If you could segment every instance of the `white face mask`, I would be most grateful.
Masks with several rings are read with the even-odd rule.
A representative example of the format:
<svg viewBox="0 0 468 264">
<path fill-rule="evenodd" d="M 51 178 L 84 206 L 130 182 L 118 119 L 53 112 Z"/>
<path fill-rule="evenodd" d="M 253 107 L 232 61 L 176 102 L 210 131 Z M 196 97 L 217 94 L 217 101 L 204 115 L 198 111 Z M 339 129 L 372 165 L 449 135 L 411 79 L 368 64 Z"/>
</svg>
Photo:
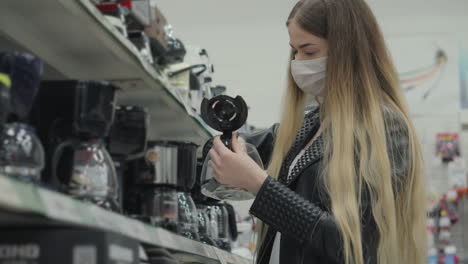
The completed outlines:
<svg viewBox="0 0 468 264">
<path fill-rule="evenodd" d="M 325 82 L 327 61 L 327 57 L 320 57 L 320 58 L 309 60 L 291 60 L 291 72 L 294 79 L 298 87 L 302 90 L 307 94 L 314 96 L 323 96 L 325 91 Z"/>
</svg>

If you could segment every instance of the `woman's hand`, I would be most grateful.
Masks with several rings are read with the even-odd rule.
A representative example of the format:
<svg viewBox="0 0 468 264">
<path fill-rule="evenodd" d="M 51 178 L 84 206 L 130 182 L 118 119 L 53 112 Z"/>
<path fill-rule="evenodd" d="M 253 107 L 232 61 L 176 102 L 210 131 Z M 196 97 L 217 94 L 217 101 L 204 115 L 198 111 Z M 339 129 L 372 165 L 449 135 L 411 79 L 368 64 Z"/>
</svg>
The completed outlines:
<svg viewBox="0 0 468 264">
<path fill-rule="evenodd" d="M 211 166 L 213 167 L 215 179 L 220 183 L 242 188 L 252 193 L 256 194 L 267 177 L 267 173 L 254 162 L 248 155 L 245 148 L 245 144 L 241 144 L 237 134 L 232 137 L 232 145 L 233 151 L 227 148 L 222 142 L 219 137 L 216 137 L 213 142 L 213 147 L 210 151 L 209 154 L 211 158 Z"/>
</svg>

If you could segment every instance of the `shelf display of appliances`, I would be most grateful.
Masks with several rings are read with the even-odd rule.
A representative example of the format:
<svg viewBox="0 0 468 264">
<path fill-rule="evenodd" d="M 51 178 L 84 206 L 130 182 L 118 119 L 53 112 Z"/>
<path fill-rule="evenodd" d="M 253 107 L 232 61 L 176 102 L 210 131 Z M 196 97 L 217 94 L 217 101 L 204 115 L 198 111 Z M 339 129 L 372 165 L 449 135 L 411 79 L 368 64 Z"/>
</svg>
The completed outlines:
<svg viewBox="0 0 468 264">
<path fill-rule="evenodd" d="M 192 198 L 190 192 L 195 182 L 196 168 L 196 154 L 198 146 L 192 143 L 168 141 L 150 141 L 144 157 L 137 160 L 133 163 L 128 173 L 133 176 L 134 181 L 129 184 L 130 188 L 126 205 L 124 206 L 131 216 L 135 216 L 140 219 L 146 219 L 156 226 L 160 226 L 195 240 L 199 240 L 198 229 L 197 210 Z"/>
<path fill-rule="evenodd" d="M 172 26 L 168 24 L 167 20 L 161 11 L 149 0 L 108 0 L 106 1 L 100 1 L 95 5 L 109 21 L 126 37 L 133 43 L 140 52 L 140 55 L 150 63 L 164 67 L 171 64 L 182 62 L 186 52 L 185 47 L 181 41 L 173 36 Z"/>
<path fill-rule="evenodd" d="M 34 121 L 39 131 L 40 137 L 46 148 L 48 165 L 43 176 L 44 180 L 57 188 L 79 199 L 90 201 L 110 210 L 120 212 L 119 199 L 119 183 L 113 162 L 105 146 L 105 139 L 109 132 L 114 119 L 115 107 L 115 87 L 108 82 L 86 81 L 44 81 L 41 85 L 38 102 L 36 108 Z"/>
</svg>

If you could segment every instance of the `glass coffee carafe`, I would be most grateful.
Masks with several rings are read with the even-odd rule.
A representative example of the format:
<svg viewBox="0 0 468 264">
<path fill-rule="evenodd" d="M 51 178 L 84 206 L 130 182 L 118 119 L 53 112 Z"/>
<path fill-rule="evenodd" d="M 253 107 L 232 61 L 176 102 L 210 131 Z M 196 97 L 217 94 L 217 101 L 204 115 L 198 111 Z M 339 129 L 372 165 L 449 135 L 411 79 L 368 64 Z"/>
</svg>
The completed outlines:
<svg viewBox="0 0 468 264">
<path fill-rule="evenodd" d="M 199 241 L 200 239 L 198 225 L 198 212 L 195 204 L 192 198 L 188 193 L 184 192 L 178 192 L 178 218 L 179 234 L 191 239 Z"/>
<path fill-rule="evenodd" d="M 248 114 L 248 108 L 246 103 L 240 95 L 235 98 L 223 95 L 219 95 L 210 99 L 203 99 L 201 106 L 201 115 L 203 119 L 209 126 L 218 131 L 223 132 L 219 139 L 227 148 L 232 150 L 232 141 L 233 132 L 241 128 L 246 122 Z M 225 185 L 218 183 L 215 178 L 213 169 L 210 164 L 211 158 L 207 154 L 210 147 L 210 140 L 204 147 L 204 154 L 206 157 L 202 170 L 201 177 L 201 190 L 203 194 L 209 197 L 220 200 L 246 200 L 253 199 L 254 195 L 245 190 L 233 186 Z M 259 154 L 254 146 L 241 140 L 242 149 L 263 169 L 263 165 Z"/>
<path fill-rule="evenodd" d="M 0 132 L 0 173 L 5 175 L 14 177 L 23 180 L 33 182 L 39 182 L 41 178 L 41 171 L 44 167 L 45 163 L 45 154 L 41 143 L 34 131 L 33 127 L 20 123 L 12 123 L 8 124 L 4 124 Z"/>
<path fill-rule="evenodd" d="M 142 215 L 149 217 L 151 224 L 157 226 L 164 228 L 177 234 L 179 230 L 179 200 L 177 191 L 169 187 L 159 186 L 157 187 L 148 187 L 143 189 L 141 196 Z"/>
<path fill-rule="evenodd" d="M 227 185 L 219 184 L 214 177 L 213 173 L 214 173 L 213 169 L 209 162 L 211 159 L 209 155 L 208 155 L 205 160 L 202 170 L 201 176 L 202 184 L 202 193 L 206 196 L 216 199 L 221 200 L 249 200 L 254 198 L 255 196 L 251 193 L 241 188 L 231 186 Z M 263 169 L 263 164 L 259 154 L 256 148 L 252 145 L 247 143 L 239 137 L 239 141 L 243 149 L 249 156 L 253 160 Z"/>
<path fill-rule="evenodd" d="M 67 187 L 67 192 L 74 197 L 84 200 L 90 201 L 104 208 L 116 211 L 120 211 L 118 202 L 119 186 L 117 176 L 113 162 L 109 154 L 100 141 L 81 142 L 73 148 L 73 164 L 71 177 Z"/>
</svg>

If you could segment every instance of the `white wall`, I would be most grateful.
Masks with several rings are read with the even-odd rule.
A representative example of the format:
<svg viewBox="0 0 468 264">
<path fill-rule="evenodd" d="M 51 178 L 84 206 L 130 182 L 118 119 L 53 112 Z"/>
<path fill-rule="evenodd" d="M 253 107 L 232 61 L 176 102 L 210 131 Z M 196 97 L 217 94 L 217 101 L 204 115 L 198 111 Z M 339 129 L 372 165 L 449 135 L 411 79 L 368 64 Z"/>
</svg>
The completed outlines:
<svg viewBox="0 0 468 264">
<path fill-rule="evenodd" d="M 158 4 L 173 25 L 176 35 L 189 44 L 202 46 L 208 50 L 216 68 L 215 81 L 228 86 L 230 95 L 243 95 L 251 107 L 249 122 L 254 125 L 261 127 L 266 127 L 277 121 L 282 96 L 285 86 L 285 80 L 287 57 L 289 49 L 287 31 L 284 24 L 291 8 L 296 0 L 258 0 L 254 1 L 244 0 L 231 1 L 209 0 L 192 1 L 156 0 Z M 431 33 L 456 32 L 468 26 L 468 1 L 462 0 L 441 1 L 437 0 L 416 1 L 412 0 L 399 0 L 393 1 L 373 0 L 368 2 L 374 10 L 386 36 L 420 33 Z"/>
<path fill-rule="evenodd" d="M 231 95 L 243 95 L 251 107 L 249 122 L 260 127 L 266 127 L 277 121 L 283 91 L 285 87 L 285 72 L 289 48 L 287 31 L 284 24 L 288 14 L 295 0 L 259 0 L 253 1 L 245 0 L 231 1 L 209 0 L 191 1 L 157 0 L 158 4 L 173 25 L 177 35 L 188 44 L 196 44 L 207 49 L 216 68 L 215 82 L 227 85 Z M 419 1 L 411 0 L 368 0 L 382 28 L 385 37 L 390 38 L 411 35 L 444 34 L 458 38 L 466 39 L 468 45 L 468 0 L 452 0 L 448 1 L 432 0 Z M 428 178 L 433 180 L 444 176 L 444 171 L 437 172 L 432 166 L 435 141 L 435 134 L 439 132 L 461 132 L 462 150 L 468 151 L 468 133 L 460 130 L 460 119 L 466 120 L 465 115 L 454 112 L 441 115 L 420 115 L 414 119 L 422 140 L 427 164 Z M 441 101 L 435 104 L 434 108 L 444 104 L 459 104 L 455 98 L 453 102 Z M 248 204 L 236 206 L 245 215 L 248 209 Z"/>
<path fill-rule="evenodd" d="M 289 41 L 285 24 L 289 11 L 295 1 L 268 1 L 264 0 L 258 1 L 219 1 L 215 0 L 199 1 L 187 1 L 159 0 L 159 5 L 174 27 L 174 33 L 186 43 L 203 47 L 207 49 L 215 66 L 215 74 L 214 81 L 228 86 L 228 95 L 242 95 L 251 108 L 249 115 L 249 123 L 261 127 L 269 126 L 277 120 L 282 93 L 284 88 Z"/>
</svg>

